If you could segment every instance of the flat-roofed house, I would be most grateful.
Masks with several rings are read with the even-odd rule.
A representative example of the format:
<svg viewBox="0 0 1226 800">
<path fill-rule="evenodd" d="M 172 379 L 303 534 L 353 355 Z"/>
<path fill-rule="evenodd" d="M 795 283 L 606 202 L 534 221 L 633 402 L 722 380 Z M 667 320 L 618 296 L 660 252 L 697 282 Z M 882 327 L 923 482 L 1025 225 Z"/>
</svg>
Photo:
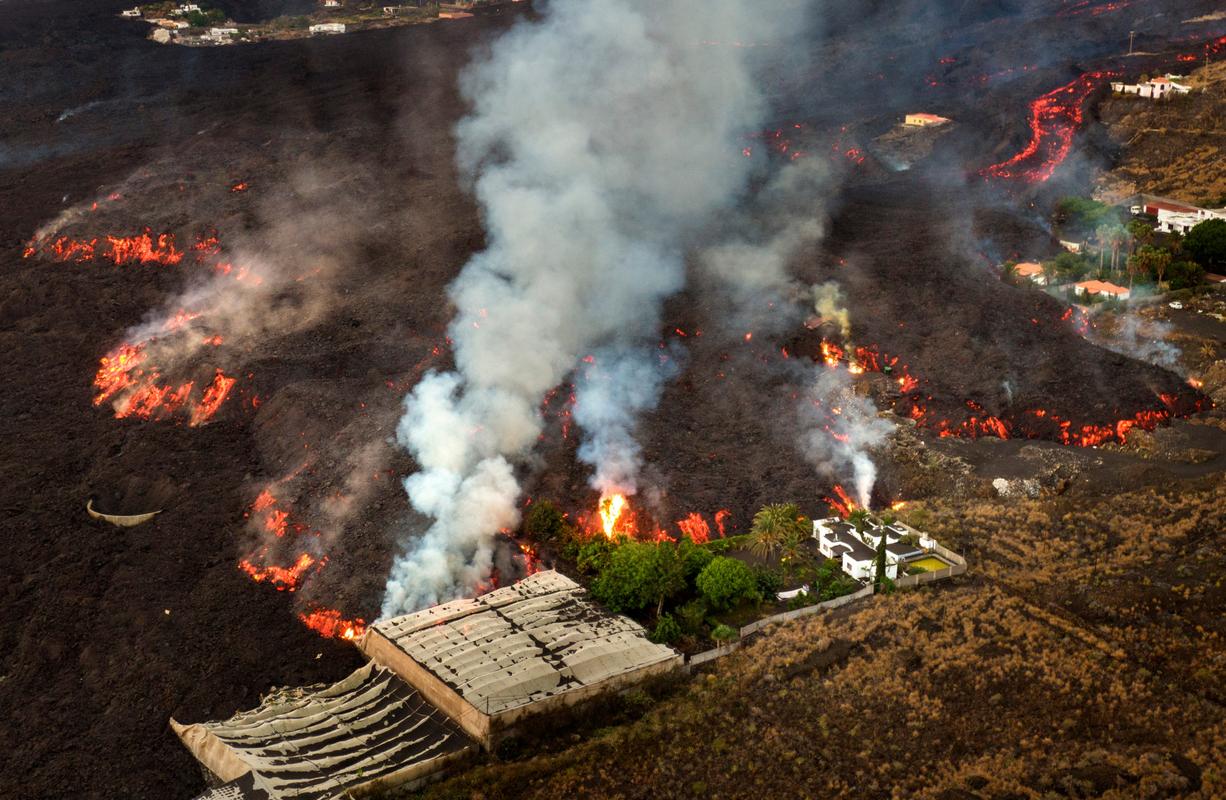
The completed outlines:
<svg viewBox="0 0 1226 800">
<path fill-rule="evenodd" d="M 455 601 L 373 624 L 357 644 L 374 662 L 390 668 L 456 721 L 469 735 L 488 746 L 523 717 L 572 705 L 585 699 L 680 667 L 684 658 L 671 648 L 650 641 L 644 628 L 629 618 L 608 612 L 591 601 L 583 588 L 556 571 L 544 571 L 476 598 Z"/>
<path fill-rule="evenodd" d="M 950 119 L 933 114 L 932 113 L 909 113 L 905 115 L 904 124 L 908 126 L 919 127 L 927 127 L 943 125 L 950 122 Z"/>
</svg>

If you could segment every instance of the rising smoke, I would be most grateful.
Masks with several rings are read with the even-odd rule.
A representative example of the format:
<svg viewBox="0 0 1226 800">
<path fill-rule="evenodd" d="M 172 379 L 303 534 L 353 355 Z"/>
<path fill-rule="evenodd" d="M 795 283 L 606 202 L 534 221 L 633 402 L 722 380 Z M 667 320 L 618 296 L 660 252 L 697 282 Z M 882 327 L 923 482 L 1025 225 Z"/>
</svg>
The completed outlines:
<svg viewBox="0 0 1226 800">
<path fill-rule="evenodd" d="M 798 29 L 799 3 L 769 14 L 740 0 L 610 0 L 600 3 L 554 0 L 538 20 L 515 25 L 464 76 L 461 87 L 473 110 L 457 128 L 459 164 L 472 179 L 484 216 L 489 248 L 471 259 L 451 288 L 456 372 L 427 375 L 408 398 L 397 438 L 416 458 L 420 470 L 405 481 L 411 504 L 434 521 L 393 565 L 383 606 L 385 616 L 425 605 L 471 589 L 490 569 L 493 535 L 517 521 L 518 484 L 513 471 L 540 435 L 539 400 L 590 355 L 592 365 L 578 380 L 576 415 L 584 435 L 581 457 L 593 464 L 595 486 L 633 491 L 640 460 L 633 429 L 638 414 L 654 405 L 669 371 L 656 350 L 662 301 L 682 288 L 690 240 L 715 214 L 736 204 L 750 168 L 739 155 L 740 137 L 759 126 L 766 108 L 745 49 L 729 45 L 739 40 L 778 41 Z"/>
<path fill-rule="evenodd" d="M 801 253 L 819 241 L 824 232 L 822 199 L 827 196 L 834 176 L 817 160 L 794 162 L 785 167 L 756 199 L 753 228 L 707 250 L 703 257 L 705 270 L 723 285 L 738 324 L 771 331 L 795 323 L 797 317 L 810 313 L 812 321 L 837 334 L 849 351 L 852 333 L 851 316 L 840 284 L 833 280 L 805 288 L 796 284 L 790 268 Z M 803 368 L 794 378 L 804 385 L 797 408 L 800 430 L 795 441 L 802 455 L 825 479 L 853 484 L 859 504 L 868 507 L 877 472 L 869 451 L 884 442 L 893 426 L 878 417 L 871 399 L 856 395 L 849 370 L 820 364 L 812 368 Z M 782 368 L 796 372 L 795 362 L 787 361 Z"/>
</svg>

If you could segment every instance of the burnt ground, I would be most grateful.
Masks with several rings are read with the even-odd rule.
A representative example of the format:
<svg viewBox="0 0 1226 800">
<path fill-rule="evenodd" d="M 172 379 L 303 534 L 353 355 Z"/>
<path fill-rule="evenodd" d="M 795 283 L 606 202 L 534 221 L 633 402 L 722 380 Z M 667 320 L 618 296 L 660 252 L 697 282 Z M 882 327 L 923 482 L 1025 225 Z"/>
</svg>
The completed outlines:
<svg viewBox="0 0 1226 800">
<path fill-rule="evenodd" d="M 449 128 L 463 112 L 454 81 L 470 50 L 506 23 L 499 17 L 333 38 L 204 50 L 156 46 L 142 39 L 144 28 L 112 17 L 122 3 L 23 3 L 0 19 L 0 126 L 0 337 L 6 388 L 0 422 L 6 478 L 0 491 L 7 545 L 2 565 L 6 622 L 0 628 L 0 725 L 6 736 L 0 793 L 37 797 L 186 797 L 204 783 L 196 765 L 166 727 L 167 717 L 193 722 L 254 705 L 267 686 L 339 679 L 360 661 L 351 648 L 308 631 L 294 616 L 318 603 L 370 620 L 376 613 L 397 537 L 415 528 L 397 482 L 413 465 L 387 443 L 404 393 L 427 365 L 445 366 L 446 285 L 482 243 L 478 214 L 455 174 Z M 1010 34 L 1028 4 L 981 7 L 924 4 L 949 30 L 932 44 L 910 35 L 928 18 L 894 24 L 889 12 L 837 19 L 808 66 L 775 69 L 779 124 L 800 118 L 816 128 L 853 122 L 874 136 L 915 105 L 965 120 L 937 144 L 929 167 L 898 176 L 870 164 L 830 190 L 830 237 L 794 265 L 801 280 L 842 279 L 854 311 L 857 338 L 903 355 L 939 398 L 1003 409 L 1002 381 L 1076 419 L 1095 422 L 1137 409 L 1179 378 L 1133 360 L 1108 358 L 1054 321 L 1059 305 L 1004 287 L 985 269 L 990 260 L 1052 243 L 1042 221 L 1043 194 L 1001 192 L 966 173 L 1025 144 L 1025 103 L 1109 55 L 1132 20 L 1098 16 L 1053 48 L 1041 34 L 1070 22 L 1041 22 L 1030 46 Z M 91 403 L 90 380 L 102 354 L 201 275 L 192 258 L 172 268 L 58 263 L 20 256 L 32 233 L 66 209 L 86 209 L 96 197 L 101 205 L 64 228 L 75 235 L 173 230 L 181 244 L 214 227 L 225 244 L 260 252 L 276 271 L 305 278 L 268 298 L 277 310 L 244 309 L 250 330 L 197 369 L 224 367 L 242 376 L 235 395 L 210 425 L 116 419 Z M 828 484 L 797 458 L 776 397 L 795 378 L 761 359 L 796 332 L 784 326 L 744 348 L 720 298 L 694 289 L 669 304 L 670 325 L 708 333 L 687 342 L 687 368 L 641 428 L 659 517 L 730 507 L 735 530 L 763 502 L 799 498 L 812 511 Z M 348 487 L 349 452 L 371 446 L 371 483 L 323 542 L 330 562 L 294 594 L 251 582 L 234 565 L 253 545 L 246 510 L 260 489 L 295 473 L 289 493 L 302 524 L 322 528 L 323 500 Z M 525 486 L 576 510 L 591 506 L 585 475 L 554 425 Z M 83 511 L 91 494 L 121 513 L 166 509 L 153 523 L 127 530 L 91 521 Z M 1110 150 L 1092 127 L 1079 141 L 1092 155 L 1061 177 L 1076 186 Z M 818 76 L 871 74 L 889 71 L 888 92 L 867 92 L 851 78 L 798 93 Z M 1033 61 L 1034 69 L 968 93 L 977 75 Z M 302 297 L 326 303 L 287 322 Z M 948 52 L 961 60 L 941 71 L 933 65 Z M 938 70 L 936 88 L 920 77 Z"/>
</svg>

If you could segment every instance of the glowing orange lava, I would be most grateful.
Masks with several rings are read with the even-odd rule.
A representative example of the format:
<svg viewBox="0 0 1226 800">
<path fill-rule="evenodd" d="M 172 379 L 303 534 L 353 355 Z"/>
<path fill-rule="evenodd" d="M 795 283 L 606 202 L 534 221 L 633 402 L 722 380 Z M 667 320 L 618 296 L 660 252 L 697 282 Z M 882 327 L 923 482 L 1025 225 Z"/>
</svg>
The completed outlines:
<svg viewBox="0 0 1226 800">
<path fill-rule="evenodd" d="M 309 628 L 325 638 L 337 638 L 351 641 L 361 637 L 366 631 L 366 622 L 362 618 L 345 619 L 339 610 L 327 608 L 318 608 L 308 613 L 302 613 L 298 615 L 301 622 Z"/>
<path fill-rule="evenodd" d="M 1008 159 L 985 168 L 979 173 L 987 177 L 1006 179 L 1020 179 L 1028 184 L 1047 181 L 1070 152 L 1074 135 L 1081 126 L 1084 118 L 1083 107 L 1087 98 L 1116 73 L 1099 71 L 1086 73 L 1072 82 L 1048 92 L 1030 104 L 1030 141 L 1024 148 Z"/>
</svg>

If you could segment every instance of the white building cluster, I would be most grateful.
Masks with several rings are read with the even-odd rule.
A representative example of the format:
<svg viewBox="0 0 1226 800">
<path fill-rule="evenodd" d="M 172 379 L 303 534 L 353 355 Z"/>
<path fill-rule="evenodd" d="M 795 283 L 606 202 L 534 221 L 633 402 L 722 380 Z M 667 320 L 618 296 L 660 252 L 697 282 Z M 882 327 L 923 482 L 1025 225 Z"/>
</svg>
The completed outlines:
<svg viewBox="0 0 1226 800">
<path fill-rule="evenodd" d="M 1134 94 L 1142 97 L 1156 100 L 1169 98 L 1178 95 L 1186 95 L 1191 91 L 1190 87 L 1178 82 L 1184 76 L 1172 75 L 1166 75 L 1153 78 L 1145 82 L 1137 84 L 1128 84 L 1121 82 L 1112 82 L 1111 87 L 1113 92 L 1124 94 Z"/>
</svg>

